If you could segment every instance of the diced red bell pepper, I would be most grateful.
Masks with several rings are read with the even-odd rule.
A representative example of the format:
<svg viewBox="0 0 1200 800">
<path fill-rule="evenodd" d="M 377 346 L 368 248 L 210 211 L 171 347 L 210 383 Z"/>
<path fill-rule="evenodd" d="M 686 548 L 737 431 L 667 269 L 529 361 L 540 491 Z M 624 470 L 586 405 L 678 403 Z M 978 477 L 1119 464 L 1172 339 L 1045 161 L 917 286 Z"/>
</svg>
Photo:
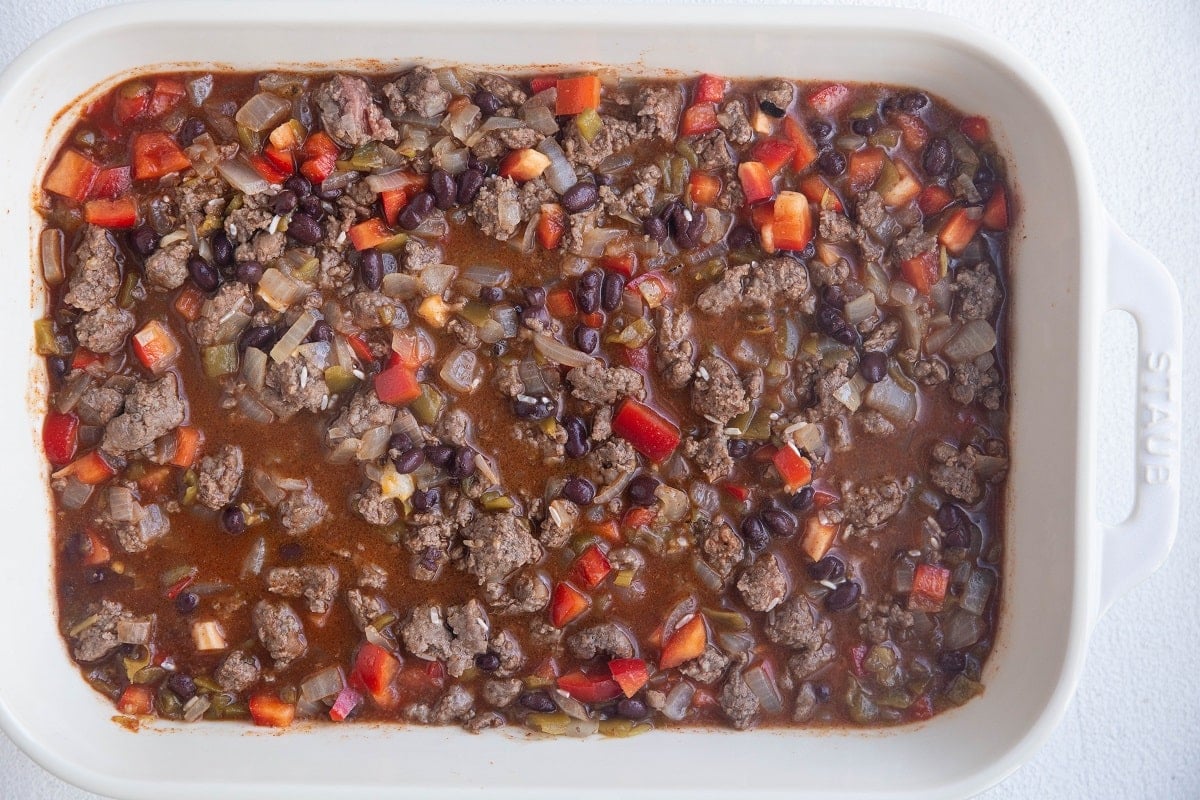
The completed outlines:
<svg viewBox="0 0 1200 800">
<path fill-rule="evenodd" d="M 590 599 L 572 585 L 566 582 L 559 582 L 553 589 L 550 606 L 550 620 L 555 627 L 562 628 L 583 614 L 590 606 Z"/>
<path fill-rule="evenodd" d="M 738 174 L 743 190 L 747 204 L 750 205 L 771 198 L 774 192 L 770 173 L 762 163 L 754 161 L 744 161 L 738 165 Z"/>
<path fill-rule="evenodd" d="M 53 466 L 62 466 L 70 462 L 74 458 L 78 442 L 79 419 L 76 415 L 69 413 L 50 412 L 45 417 L 42 434 L 43 445 L 47 458 Z"/>
<path fill-rule="evenodd" d="M 989 230 L 1006 230 L 1009 226 L 1009 217 L 1006 193 L 1003 187 L 997 186 L 985 205 L 982 217 L 982 225 Z"/>
<path fill-rule="evenodd" d="M 584 703 L 600 703 L 609 701 L 621 696 L 623 692 L 621 687 L 613 678 L 606 676 L 591 676 L 579 670 L 558 677 L 556 686 L 573 698 Z"/>
<path fill-rule="evenodd" d="M 157 320 L 152 320 L 133 336 L 132 343 L 135 354 L 144 367 L 155 374 L 160 374 L 173 365 L 180 355 L 181 347 L 170 330 Z"/>
<path fill-rule="evenodd" d="M 694 96 L 694 103 L 718 103 L 723 100 L 726 92 L 727 82 L 725 78 L 709 74 L 701 74 L 697 80 Z"/>
<path fill-rule="evenodd" d="M 534 76 L 530 81 L 531 94 L 535 95 L 557 85 L 558 79 L 556 76 L 544 75 L 539 76 Z"/>
<path fill-rule="evenodd" d="M 716 129 L 718 125 L 716 114 L 716 106 L 712 103 L 705 102 L 694 104 L 686 109 L 683 113 L 679 132 L 681 136 L 691 136 L 703 134 Z"/>
<path fill-rule="evenodd" d="M 865 644 L 861 643 L 852 647 L 850 651 L 850 667 L 853 674 L 859 678 L 864 677 L 865 673 L 864 662 L 869 647 Z"/>
<path fill-rule="evenodd" d="M 839 84 L 831 84 L 810 94 L 807 99 L 808 105 L 820 114 L 831 114 L 850 97 L 850 91 L 846 86 Z"/>
<path fill-rule="evenodd" d="M 940 278 L 940 259 L 938 253 L 934 250 L 930 250 L 903 261 L 900 263 L 901 273 L 906 281 L 916 288 L 920 294 L 928 295 L 933 285 L 937 283 Z"/>
<path fill-rule="evenodd" d="M 977 144 L 982 143 L 990 137 L 990 131 L 989 124 L 986 118 L 979 116 L 970 116 L 962 119 L 959 126 L 961 132 Z"/>
<path fill-rule="evenodd" d="M 271 163 L 278 173 L 282 174 L 289 177 L 295 173 L 295 164 L 294 157 L 291 151 L 286 151 L 276 147 L 272 144 L 268 144 L 263 150 L 263 157 Z"/>
<path fill-rule="evenodd" d="M 432 355 L 429 340 L 411 331 L 397 331 L 393 334 L 392 347 L 392 359 L 388 363 L 389 367 L 396 363 L 401 364 L 413 370 L 417 369 L 431 359 Z"/>
<path fill-rule="evenodd" d="M 777 175 L 785 165 L 792 161 L 797 149 L 796 145 L 789 141 L 775 138 L 766 138 L 757 142 L 751 150 L 750 158 L 764 165 L 770 177 Z"/>
<path fill-rule="evenodd" d="M 100 363 L 104 361 L 104 356 L 101 355 L 82 347 L 77 347 L 72 356 L 71 369 L 85 369 L 89 366 Z"/>
<path fill-rule="evenodd" d="M 404 190 L 397 189 L 384 191 L 380 193 L 380 200 L 385 220 L 389 226 L 396 224 L 399 214 L 407 204 L 410 199 L 410 195 Z"/>
<path fill-rule="evenodd" d="M 574 294 L 570 289 L 560 288 L 548 293 L 546 301 L 547 310 L 555 318 L 561 319 L 573 317 L 578 312 Z"/>
<path fill-rule="evenodd" d="M 168 76 L 156 77 L 149 104 L 148 115 L 152 118 L 157 118 L 167 113 L 177 106 L 184 98 L 186 94 L 184 84 L 180 79 Z"/>
<path fill-rule="evenodd" d="M 336 168 L 336 163 L 339 153 L 338 145 L 325 132 L 319 131 L 309 136 L 305 141 L 302 150 L 304 161 L 301 166 L 301 173 L 313 183 L 318 184 L 322 182 L 332 174 Z"/>
<path fill-rule="evenodd" d="M 353 226 L 348 230 L 348 236 L 353 247 L 358 251 L 374 248 L 396 236 L 381 219 L 374 217 Z"/>
<path fill-rule="evenodd" d="M 599 586 L 612 571 L 612 567 L 604 553 L 598 546 L 593 544 L 586 549 L 577 559 L 570 573 L 571 579 L 585 588 L 591 590 Z"/>
<path fill-rule="evenodd" d="M 172 482 L 172 472 L 167 465 L 148 468 L 136 481 L 142 496 L 159 495 L 165 493 Z"/>
<path fill-rule="evenodd" d="M 624 514 L 621 521 L 621 527 L 627 530 L 634 530 L 649 527 L 656 517 L 656 510 L 652 508 L 638 507 L 634 507 L 627 510 Z"/>
<path fill-rule="evenodd" d="M 622 353 L 623 359 L 630 368 L 643 372 L 649 369 L 650 363 L 650 357 L 648 349 L 644 346 L 639 348 L 623 348 Z M 591 327 L 602 327 L 597 325 Z"/>
<path fill-rule="evenodd" d="M 850 187 L 854 192 L 863 192 L 871 188 L 875 183 L 882 171 L 887 157 L 885 151 L 878 147 L 869 147 L 850 154 L 847 163 L 847 174 Z"/>
<path fill-rule="evenodd" d="M 346 336 L 347 340 L 355 354 L 358 358 L 368 363 L 372 363 L 377 360 L 366 338 L 361 333 Z"/>
<path fill-rule="evenodd" d="M 375 390 L 381 402 L 394 405 L 405 405 L 419 398 L 422 392 L 414 371 L 403 364 L 396 364 L 381 371 L 375 378 Z"/>
<path fill-rule="evenodd" d="M 346 686 L 339 692 L 329 713 L 330 719 L 336 722 L 345 721 L 361 704 L 363 699 L 361 694 L 353 688 Z"/>
<path fill-rule="evenodd" d="M 925 563 L 916 565 L 908 601 L 908 609 L 930 613 L 935 613 L 942 610 L 949 584 L 951 572 L 948 568 Z"/>
<path fill-rule="evenodd" d="M 117 702 L 116 707 L 121 713 L 133 716 L 145 716 L 154 713 L 154 691 L 152 686 L 141 684 L 131 684 L 125 688 Z"/>
<path fill-rule="evenodd" d="M 690 173 L 688 190 L 690 198 L 694 204 L 701 206 L 712 206 L 716 201 L 719 195 L 721 187 L 720 179 L 715 176 L 697 171 Z"/>
<path fill-rule="evenodd" d="M 150 84 L 143 80 L 132 80 L 119 87 L 113 95 L 113 117 L 118 125 L 125 126 L 132 122 L 148 115 L 153 94 L 153 89 Z"/>
<path fill-rule="evenodd" d="M 918 117 L 898 111 L 892 116 L 892 120 L 901 131 L 901 140 L 905 148 L 914 153 L 925 147 L 929 138 L 929 130 Z"/>
<path fill-rule="evenodd" d="M 751 207 L 750 212 L 751 223 L 755 229 L 760 229 L 765 225 L 773 223 L 774 219 L 774 201 L 769 201 Z"/>
<path fill-rule="evenodd" d="M 190 168 L 190 161 L 171 135 L 160 131 L 151 131 L 138 134 L 134 137 L 132 147 L 132 161 L 134 177 L 139 180 L 154 179 Z"/>
<path fill-rule="evenodd" d="M 953 197 L 947 189 L 935 184 L 926 187 L 922 190 L 917 200 L 918 207 L 925 216 L 931 216 L 940 212 L 952 202 Z"/>
<path fill-rule="evenodd" d="M 175 432 L 176 445 L 174 453 L 169 463 L 175 466 L 186 469 L 191 467 L 195 462 L 199 454 L 200 448 L 203 443 L 203 434 L 200 429 L 192 426 L 179 426 Z"/>
<path fill-rule="evenodd" d="M 105 169 L 99 172 L 90 190 L 90 197 L 98 199 L 115 199 L 129 192 L 132 187 L 132 179 L 130 167 L 126 165 Z"/>
<path fill-rule="evenodd" d="M 633 243 L 628 240 L 622 239 L 610 243 L 601 259 L 601 266 L 605 269 L 619 273 L 627 279 L 633 276 L 637 268 L 637 254 L 633 247 Z"/>
<path fill-rule="evenodd" d="M 48 174 L 43 185 L 47 191 L 81 203 L 88 195 L 100 171 L 100 167 L 95 162 L 73 149 L 68 149 L 62 155 Z"/>
<path fill-rule="evenodd" d="M 261 154 L 250 155 L 248 160 L 250 164 L 260 176 L 271 184 L 280 184 L 290 176 L 292 172 L 282 170 L 274 161 Z"/>
<path fill-rule="evenodd" d="M 626 397 L 622 402 L 612 420 L 612 429 L 615 434 L 630 442 L 636 450 L 656 464 L 666 459 L 674 452 L 680 441 L 680 431 L 676 425 L 648 406 L 630 397 Z"/>
<path fill-rule="evenodd" d="M 193 284 L 188 282 L 180 291 L 173 304 L 174 309 L 185 319 L 190 322 L 194 322 L 198 318 L 206 297 L 205 293 Z"/>
<path fill-rule="evenodd" d="M 536 233 L 540 245 L 547 250 L 553 250 L 558 247 L 566 231 L 567 226 L 566 213 L 562 206 L 557 203 L 545 203 L 541 207 Z"/>
<path fill-rule="evenodd" d="M 787 140 L 796 148 L 792 158 L 792 168 L 798 173 L 802 172 L 815 162 L 819 154 L 818 148 L 812 138 L 801 126 L 798 121 L 791 117 L 786 117 L 783 122 L 783 133 Z"/>
<path fill-rule="evenodd" d="M 88 223 L 112 229 L 127 229 L 135 227 L 137 223 L 138 211 L 136 200 L 129 196 L 115 200 L 99 199 L 87 201 L 84 206 L 84 218 Z"/>
<path fill-rule="evenodd" d="M 251 716 L 255 725 L 267 727 L 286 728 L 290 726 L 295 718 L 296 708 L 294 704 L 284 702 L 273 695 L 264 693 L 259 693 L 251 696 L 248 703 Z"/>
<path fill-rule="evenodd" d="M 111 549 L 95 530 L 89 527 L 83 533 L 87 541 L 81 562 L 85 566 L 98 566 L 108 563 L 111 558 Z"/>
<path fill-rule="evenodd" d="M 968 215 L 968 209 L 958 209 L 949 216 L 938 235 L 938 240 L 952 255 L 958 255 L 962 253 L 980 228 L 982 222 L 981 218 L 971 219 Z"/>
<path fill-rule="evenodd" d="M 799 192 L 782 191 L 776 199 L 774 204 L 770 232 L 772 248 L 776 250 L 802 251 L 812 239 L 813 231 L 811 211 L 808 198 Z"/>
<path fill-rule="evenodd" d="M 608 666 L 613 679 L 620 687 L 626 697 L 632 698 L 649 680 L 649 675 L 647 665 L 642 659 L 636 658 L 611 659 Z"/>
<path fill-rule="evenodd" d="M 814 174 L 806 177 L 801 181 L 799 186 L 800 190 L 809 200 L 820 208 L 836 211 L 840 213 L 844 213 L 844 206 L 834 190 L 829 185 L 822 176 Z"/>
<path fill-rule="evenodd" d="M 97 485 L 103 483 L 115 475 L 116 471 L 103 456 L 99 450 L 93 450 L 72 462 L 67 468 L 72 475 L 81 482 L 88 485 Z"/>
<path fill-rule="evenodd" d="M 794 442 L 788 442 L 775 453 L 772 462 L 782 478 L 788 492 L 793 493 L 810 484 L 813 476 L 812 463 L 800 453 Z"/>
<path fill-rule="evenodd" d="M 610 518 L 599 522 L 589 523 L 584 526 L 584 531 L 589 534 L 593 534 L 605 539 L 610 542 L 616 543 L 622 541 L 620 533 L 620 529 L 616 521 Z"/>
<path fill-rule="evenodd" d="M 386 691 L 394 681 L 401 668 L 401 661 L 385 649 L 370 642 L 364 642 L 357 653 L 354 666 L 348 679 L 351 686 L 362 689 L 373 695 L 377 695 Z"/>
<path fill-rule="evenodd" d="M 550 165 L 550 158 L 537 150 L 530 148 L 523 148 L 509 152 L 501 162 L 498 170 L 501 177 L 508 177 L 519 182 L 525 182 L 539 177 Z"/>
<path fill-rule="evenodd" d="M 740 483 L 725 483 L 722 488 L 732 497 L 739 502 L 744 502 L 750 497 L 750 491 L 748 487 Z"/>
<path fill-rule="evenodd" d="M 664 644 L 659 664 L 659 669 L 667 669 L 672 668 L 703 654 L 707 645 L 707 631 L 703 616 L 697 613 L 692 618 L 672 632 Z"/>
<path fill-rule="evenodd" d="M 556 84 L 557 95 L 555 112 L 557 116 L 572 115 L 578 114 L 586 110 L 597 108 L 600 102 L 601 86 L 599 77 L 595 75 L 559 79 Z"/>
</svg>

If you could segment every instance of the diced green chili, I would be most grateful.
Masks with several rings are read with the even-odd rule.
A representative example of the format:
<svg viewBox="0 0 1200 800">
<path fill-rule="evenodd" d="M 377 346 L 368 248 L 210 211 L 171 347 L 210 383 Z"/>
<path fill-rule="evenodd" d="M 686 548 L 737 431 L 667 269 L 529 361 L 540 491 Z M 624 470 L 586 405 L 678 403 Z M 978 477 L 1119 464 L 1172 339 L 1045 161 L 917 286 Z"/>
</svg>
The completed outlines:
<svg viewBox="0 0 1200 800">
<path fill-rule="evenodd" d="M 598 730 L 601 735 L 617 738 L 626 738 L 636 736 L 654 730 L 649 723 L 623 719 L 601 720 L 598 724 Z"/>
<path fill-rule="evenodd" d="M 38 354 L 44 356 L 63 356 L 68 352 L 69 346 L 64 339 L 58 336 L 54 322 L 48 319 L 42 319 L 34 322 L 35 340 L 35 347 Z"/>
<path fill-rule="evenodd" d="M 236 342 L 207 347 L 202 350 L 202 363 L 205 374 L 211 378 L 215 378 L 236 372 L 239 365 L 239 357 Z"/>
<path fill-rule="evenodd" d="M 331 394 L 338 394 L 352 390 L 358 384 L 358 378 L 349 370 L 342 366 L 334 365 L 327 368 L 324 373 L 324 378 Z"/>
<path fill-rule="evenodd" d="M 137 272 L 131 270 L 126 273 L 117 297 L 117 304 L 121 307 L 127 309 L 131 308 L 138 299 L 140 299 L 138 290 L 139 286 L 139 278 Z"/>
<path fill-rule="evenodd" d="M 575 123 L 582 137 L 590 143 L 600 131 L 602 129 L 603 123 L 599 115 L 595 109 L 587 109 L 577 115 L 575 119 Z"/>
<path fill-rule="evenodd" d="M 427 425 L 435 424 L 445 403 L 445 397 L 437 388 L 430 384 L 424 383 L 420 385 L 422 395 L 412 402 L 409 408 L 420 424 Z"/>
</svg>

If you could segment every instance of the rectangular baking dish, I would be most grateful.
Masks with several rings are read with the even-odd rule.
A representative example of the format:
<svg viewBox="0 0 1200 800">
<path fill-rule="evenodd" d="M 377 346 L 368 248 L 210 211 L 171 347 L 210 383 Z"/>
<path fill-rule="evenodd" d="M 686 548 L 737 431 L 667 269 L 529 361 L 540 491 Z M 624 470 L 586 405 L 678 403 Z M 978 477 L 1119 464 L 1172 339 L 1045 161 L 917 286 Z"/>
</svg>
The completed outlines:
<svg viewBox="0 0 1200 800">
<path fill-rule="evenodd" d="M 6 471 L 0 494 L 10 524 L 0 574 L 0 600 L 12 653 L 0 662 L 0 725 L 34 759 L 69 782 L 105 795 L 134 798 L 420 797 L 950 797 L 975 793 L 1000 780 L 1031 755 L 1061 718 L 1079 676 L 1091 626 L 1113 598 L 1154 571 L 1170 549 L 1178 510 L 1181 328 L 1178 293 L 1162 265 L 1115 230 L 1099 204 L 1082 142 L 1060 99 L 1034 70 L 1002 44 L 949 18 L 900 11 L 759 7 L 551 6 L 358 3 L 350 15 L 339 5 L 303 0 L 284 4 L 162 3 L 113 7 L 74 20 L 31 47 L 0 78 L 0 246 L 9 259 L 0 300 L 0 331 L 10 343 L 14 369 L 0 391 Z M 45 379 L 32 347 L 32 324 L 44 306 L 33 251 L 40 222 L 31 211 L 31 192 L 71 118 L 55 115 L 100 82 L 108 86 L 131 71 L 203 65 L 250 70 L 287 65 L 399 69 L 415 60 L 513 66 L 604 64 L 643 74 L 708 71 L 731 76 L 783 76 L 910 84 L 939 94 L 964 111 L 988 115 L 1009 159 L 1021 211 L 1014 239 L 1011 291 L 1013 436 L 1002 625 L 981 698 L 922 725 L 887 731 L 666 732 L 627 740 L 534 740 L 517 730 L 473 736 L 455 730 L 325 725 L 275 735 L 236 724 L 151 725 L 134 734 L 111 722 L 112 708 L 82 681 L 59 640 L 54 614 L 48 500 L 38 434 Z M 1137 503 L 1131 519 L 1113 529 L 1099 525 L 1092 510 L 1098 317 L 1117 306 L 1132 312 L 1140 328 Z"/>
</svg>

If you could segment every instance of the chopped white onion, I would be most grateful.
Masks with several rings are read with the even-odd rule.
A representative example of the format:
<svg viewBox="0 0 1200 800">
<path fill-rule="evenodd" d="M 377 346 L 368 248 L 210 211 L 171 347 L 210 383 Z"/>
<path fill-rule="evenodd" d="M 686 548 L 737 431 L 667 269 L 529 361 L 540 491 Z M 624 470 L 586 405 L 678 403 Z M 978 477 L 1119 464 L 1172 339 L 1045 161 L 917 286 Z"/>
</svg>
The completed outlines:
<svg viewBox="0 0 1200 800">
<path fill-rule="evenodd" d="M 258 133 L 281 123 L 290 116 L 291 108 L 290 102 L 270 92 L 260 92 L 249 99 L 236 113 L 235 120 L 238 124 Z"/>
<path fill-rule="evenodd" d="M 118 642 L 122 644 L 142 645 L 149 642 L 154 618 L 136 618 L 130 619 L 122 618 L 117 621 L 116 633 Z"/>
<path fill-rule="evenodd" d="M 291 357 L 296 351 L 305 338 L 315 326 L 318 320 L 315 312 L 310 309 L 306 309 L 298 316 L 296 320 L 288 330 L 273 347 L 270 353 L 271 359 L 277 363 L 281 363 Z"/>
<path fill-rule="evenodd" d="M 961 607 L 972 614 L 982 615 L 986 608 L 988 600 L 995 584 L 995 577 L 990 571 L 983 569 L 974 569 L 967 580 L 960 603 Z"/>
<path fill-rule="evenodd" d="M 497 287 L 506 285 L 510 278 L 510 271 L 499 266 L 480 264 L 475 264 L 465 269 L 462 274 L 462 278 L 480 286 Z"/>
<path fill-rule="evenodd" d="M 183 719 L 185 722 L 192 723 L 200 719 L 212 705 L 211 701 L 207 696 L 197 694 L 188 700 L 183 709 Z"/>
<path fill-rule="evenodd" d="M 905 390 L 890 377 L 886 377 L 881 381 L 872 385 L 865 394 L 864 401 L 867 406 L 877 411 L 892 422 L 903 426 L 909 424 L 916 418 L 918 403 L 916 394 Z"/>
<path fill-rule="evenodd" d="M 304 679 L 300 685 L 300 697 L 307 702 L 317 702 L 338 694 L 345 685 L 344 677 L 340 668 L 335 666 L 331 666 L 322 669 Z"/>
<path fill-rule="evenodd" d="M 370 429 L 364 433 L 359 442 L 356 454 L 357 459 L 361 461 L 372 461 L 387 453 L 387 445 L 392 433 L 389 425 L 382 425 Z"/>
<path fill-rule="evenodd" d="M 240 576 L 243 579 L 260 574 L 265 562 L 266 548 L 265 537 L 259 536 L 255 540 L 243 561 L 241 569 Z"/>
<path fill-rule="evenodd" d="M 398 272 L 386 274 L 383 278 L 380 291 L 385 295 L 391 298 L 405 300 L 415 298 L 420 292 L 420 280 L 412 274 Z"/>
<path fill-rule="evenodd" d="M 975 644 L 985 633 L 986 625 L 982 617 L 961 608 L 953 612 L 942 622 L 943 644 L 943 650 L 958 650 Z"/>
<path fill-rule="evenodd" d="M 595 358 L 581 351 L 571 347 L 542 332 L 534 331 L 533 336 L 535 349 L 552 362 L 571 367 L 582 367 L 595 362 Z"/>
<path fill-rule="evenodd" d="M 106 494 L 106 498 L 109 508 L 109 513 L 112 519 L 118 522 L 131 522 L 135 520 L 135 504 L 131 489 L 118 485 L 109 487 Z"/>
<path fill-rule="evenodd" d="M 717 639 L 722 649 L 729 653 L 745 653 L 750 651 L 754 647 L 756 643 L 752 635 L 743 631 L 722 631 L 717 634 Z"/>
<path fill-rule="evenodd" d="M 284 311 L 307 294 L 309 288 L 302 283 L 284 274 L 279 270 L 273 267 L 265 271 L 260 281 L 257 292 L 267 305 L 277 311 Z"/>
<path fill-rule="evenodd" d="M 943 347 L 943 354 L 952 361 L 960 363 L 971 361 L 980 356 L 992 350 L 996 345 L 997 339 L 995 331 L 987 321 L 978 319 L 973 319 L 966 322 L 956 336 Z"/>
<path fill-rule="evenodd" d="M 407 171 L 396 170 L 389 172 L 369 175 L 363 180 L 370 190 L 377 193 L 408 188 L 413 184 L 413 176 Z"/>
<path fill-rule="evenodd" d="M 242 375 L 247 387 L 253 392 L 257 393 L 262 391 L 264 385 L 268 359 L 268 355 L 258 348 L 248 347 L 243 354 Z"/>
<path fill-rule="evenodd" d="M 655 494 L 659 502 L 659 517 L 669 522 L 673 522 L 683 519 L 689 511 L 689 499 L 687 493 L 661 482 L 655 489 Z"/>
<path fill-rule="evenodd" d="M 251 484 L 257 489 L 269 506 L 274 507 L 284 500 L 287 492 L 280 488 L 272 477 L 260 469 L 256 468 L 251 471 Z"/>
<path fill-rule="evenodd" d="M 56 228 L 47 228 L 42 231 L 40 238 L 40 252 L 44 278 L 47 284 L 53 286 L 62 282 L 66 276 L 63 257 L 64 251 L 64 235 L 62 231 Z"/>
<path fill-rule="evenodd" d="M 261 193 L 270 188 L 271 184 L 256 171 L 243 156 L 238 155 L 233 158 L 220 162 L 216 167 L 217 171 L 233 188 L 247 195 Z"/>
<path fill-rule="evenodd" d="M 274 419 L 274 413 L 248 392 L 243 392 L 238 398 L 238 407 L 239 411 L 252 421 L 262 424 L 270 424 Z"/>
<path fill-rule="evenodd" d="M 573 698 L 561 691 L 557 691 L 552 694 L 553 700 L 561 711 L 576 720 L 589 720 L 589 715 L 587 709 L 581 702 Z"/>
<path fill-rule="evenodd" d="M 83 507 L 91 496 L 95 488 L 95 485 L 85 484 L 73 475 L 67 475 L 64 485 L 59 498 L 62 505 L 69 509 L 77 509 Z"/>
<path fill-rule="evenodd" d="M 783 709 L 783 703 L 778 687 L 763 664 L 759 664 L 746 670 L 743 674 L 743 678 L 748 686 L 758 699 L 764 712 L 771 714 L 779 714 Z"/>
<path fill-rule="evenodd" d="M 693 557 L 693 569 L 701 583 L 712 592 L 719 592 L 723 584 L 721 577 L 701 556 L 697 555 Z"/>
<path fill-rule="evenodd" d="M 448 114 L 442 124 L 443 128 L 461 142 L 465 142 L 479 125 L 481 114 L 480 108 L 473 104 L 467 103 L 459 106 Z"/>
<path fill-rule="evenodd" d="M 676 685 L 667 696 L 662 711 L 665 716 L 674 721 L 680 721 L 685 717 L 695 693 L 695 687 L 689 682 L 685 680 Z"/>
<path fill-rule="evenodd" d="M 873 293 L 868 291 L 847 302 L 844 307 L 844 315 L 851 324 L 857 324 L 867 319 L 877 312 L 876 297 Z"/>
<path fill-rule="evenodd" d="M 446 289 L 454 278 L 456 273 L 456 267 L 448 264 L 434 264 L 426 267 L 420 274 L 421 291 L 426 295 L 441 295 Z"/>
<path fill-rule="evenodd" d="M 561 195 L 578 182 L 575 170 L 567 160 L 561 147 L 552 136 L 547 136 L 538 144 L 536 149 L 550 159 L 550 165 L 543 174 L 547 182 L 555 192 Z"/>
<path fill-rule="evenodd" d="M 553 114 L 548 107 L 539 105 L 531 106 L 527 105 L 521 109 L 521 116 L 532 129 L 546 136 L 551 136 L 559 130 Z"/>
<path fill-rule="evenodd" d="M 67 378 L 63 388 L 59 393 L 55 402 L 55 407 L 61 413 L 71 412 L 77 405 L 82 396 L 92 385 L 92 376 L 83 370 L 79 370 Z"/>
<path fill-rule="evenodd" d="M 917 296 L 917 292 L 916 288 L 904 281 L 897 280 L 892 282 L 890 289 L 890 297 L 896 304 L 907 307 L 911 307 L 916 302 Z"/>
<path fill-rule="evenodd" d="M 613 228 L 594 228 L 583 233 L 578 255 L 590 258 L 598 258 L 603 256 L 609 243 L 622 235 L 622 230 Z"/>
<path fill-rule="evenodd" d="M 477 358 L 474 351 L 459 347 L 446 358 L 439 373 L 439 377 L 448 387 L 457 392 L 468 393 L 474 390 L 480 379 L 477 373 Z"/>
</svg>

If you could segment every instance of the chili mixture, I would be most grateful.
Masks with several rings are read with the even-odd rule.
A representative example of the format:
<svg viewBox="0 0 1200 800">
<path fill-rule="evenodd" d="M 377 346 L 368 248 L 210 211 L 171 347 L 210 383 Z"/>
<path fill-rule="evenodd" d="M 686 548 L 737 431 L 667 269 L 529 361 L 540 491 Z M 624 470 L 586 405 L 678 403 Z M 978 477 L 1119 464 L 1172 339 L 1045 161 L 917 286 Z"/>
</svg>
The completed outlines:
<svg viewBox="0 0 1200 800">
<path fill-rule="evenodd" d="M 603 74 L 517 76 L 419 66 L 400 74 L 199 73 L 150 75 L 127 81 L 85 109 L 43 177 L 41 257 L 50 305 L 35 334 L 50 380 L 43 448 L 51 465 L 59 620 L 64 641 L 86 680 L 130 718 L 241 719 L 283 728 L 297 720 L 387 720 L 484 728 L 516 724 L 549 734 L 627 736 L 662 726 L 884 725 L 924 719 L 976 696 L 997 626 L 1007 442 L 1003 296 L 1011 195 L 987 122 L 911 88 L 782 80 L 651 80 Z"/>
</svg>

